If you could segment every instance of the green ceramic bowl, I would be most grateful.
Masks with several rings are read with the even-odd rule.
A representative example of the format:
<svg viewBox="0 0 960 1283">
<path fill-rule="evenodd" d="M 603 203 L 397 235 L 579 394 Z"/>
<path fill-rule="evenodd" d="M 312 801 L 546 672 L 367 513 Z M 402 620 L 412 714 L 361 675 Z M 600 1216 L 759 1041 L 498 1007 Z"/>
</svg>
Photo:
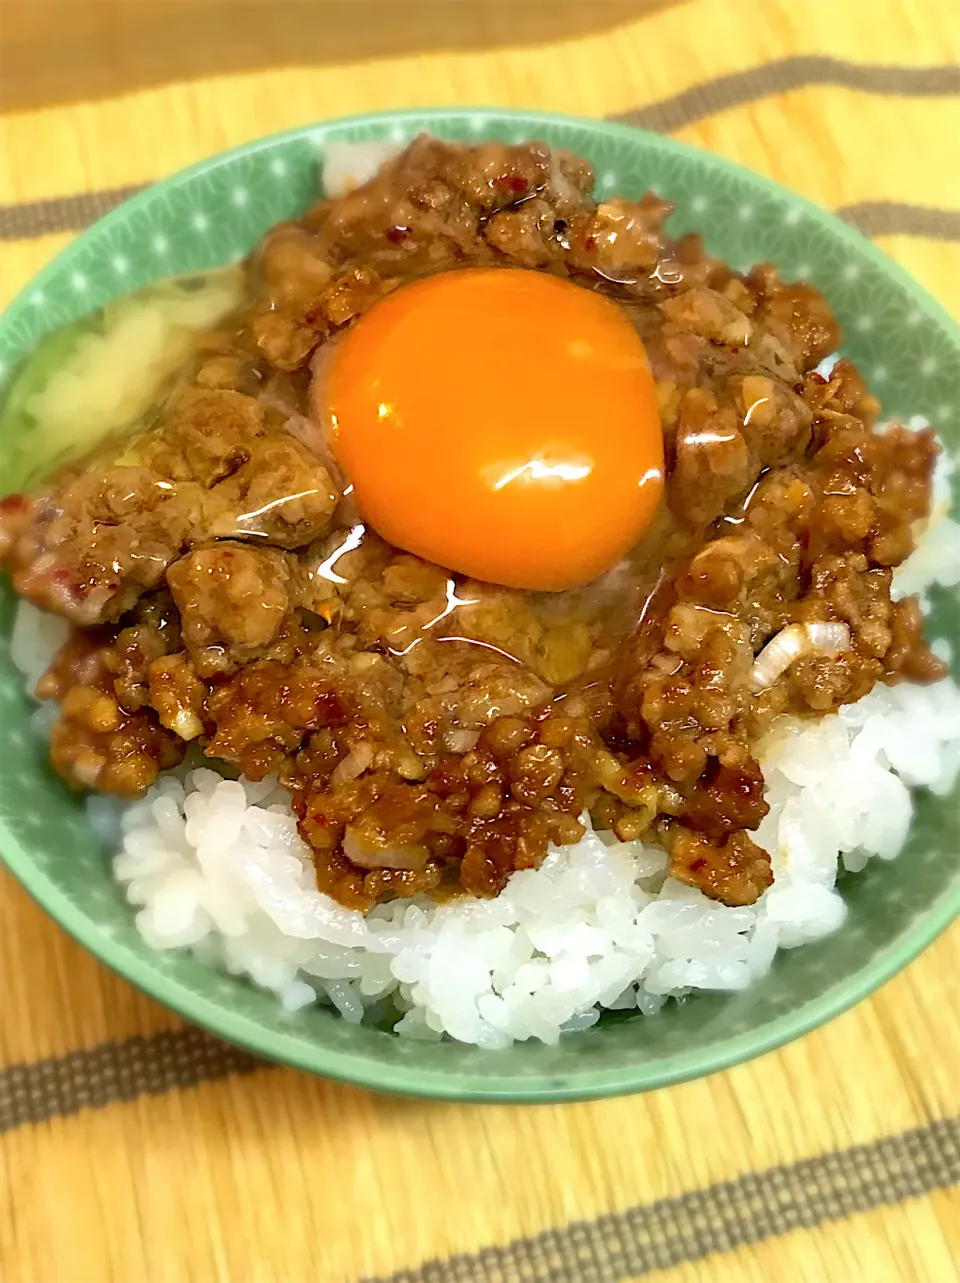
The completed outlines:
<svg viewBox="0 0 960 1283">
<path fill-rule="evenodd" d="M 866 871 L 843 882 L 850 918 L 841 932 L 819 943 L 781 954 L 768 978 L 739 995 L 697 995 L 652 1017 L 610 1015 L 589 1031 L 565 1038 L 556 1049 L 526 1043 L 492 1054 L 449 1042 L 427 1045 L 346 1023 L 323 1009 L 285 1015 L 272 998 L 239 981 L 214 973 L 188 955 L 151 953 L 133 929 L 131 912 L 110 879 L 108 853 L 86 826 L 82 804 L 53 775 L 29 726 L 30 706 L 4 646 L 0 668 L 0 852 L 14 874 L 56 920 L 106 964 L 189 1019 L 268 1058 L 372 1088 L 438 1098 L 537 1101 L 594 1097 L 652 1088 L 702 1075 L 761 1054 L 815 1027 L 867 995 L 920 953 L 960 910 L 960 864 L 956 832 L 957 798 L 919 797 L 908 847 L 895 862 L 871 861 Z M 870 244 L 835 218 L 758 176 L 672 141 L 613 125 L 524 112 L 435 110 L 360 117 L 297 130 L 213 158 L 143 192 L 80 236 L 20 295 L 0 322 L 0 364 L 8 371 L 43 334 L 154 278 L 224 263 L 245 253 L 271 223 L 296 215 L 316 196 L 318 161 L 328 140 L 407 139 L 422 129 L 452 139 L 541 139 L 587 156 L 596 167 L 599 192 L 638 196 L 649 187 L 677 203 L 674 230 L 701 229 L 710 250 L 741 269 L 758 260 L 773 260 L 787 277 L 807 277 L 826 291 L 845 329 L 844 350 L 861 365 L 889 416 L 925 415 L 954 451 L 960 441 L 960 333 L 940 307 Z M 937 595 L 930 625 L 935 636 L 959 635 L 957 596 Z M 15 602 L 6 588 L 0 604 L 0 631 L 8 638 Z"/>
</svg>

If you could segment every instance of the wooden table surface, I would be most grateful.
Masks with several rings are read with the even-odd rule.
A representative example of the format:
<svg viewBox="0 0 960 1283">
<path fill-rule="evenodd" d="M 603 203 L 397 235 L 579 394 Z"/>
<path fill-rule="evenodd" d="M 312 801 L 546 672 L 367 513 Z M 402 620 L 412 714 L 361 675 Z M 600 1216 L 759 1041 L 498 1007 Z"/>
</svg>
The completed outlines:
<svg viewBox="0 0 960 1283">
<path fill-rule="evenodd" d="M 198 1033 L 103 969 L 46 920 L 6 874 L 0 874 L 0 1278 L 5 1283 L 515 1283 L 612 1283 L 616 1280 L 808 1283 L 949 1283 L 960 1278 L 960 926 L 949 930 L 917 963 L 856 1009 L 780 1052 L 705 1080 L 630 1099 L 559 1107 L 464 1107 L 389 1099 L 258 1064 Z M 960 309 L 960 11 L 955 0 L 694 0 L 679 3 L 471 0 L 297 2 L 10 0 L 0 3 L 0 304 L 119 194 L 235 143 L 309 120 L 380 108 L 449 103 L 537 107 L 632 121 L 738 160 L 841 212 L 922 281 L 956 315 Z"/>
</svg>

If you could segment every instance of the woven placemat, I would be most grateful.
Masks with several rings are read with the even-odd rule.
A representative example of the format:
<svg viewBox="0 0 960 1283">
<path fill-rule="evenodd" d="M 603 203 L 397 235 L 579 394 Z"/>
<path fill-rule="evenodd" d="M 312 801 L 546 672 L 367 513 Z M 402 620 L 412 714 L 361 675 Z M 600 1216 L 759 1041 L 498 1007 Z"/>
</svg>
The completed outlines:
<svg viewBox="0 0 960 1283">
<path fill-rule="evenodd" d="M 960 1280 L 960 1012 L 960 929 L 954 927 L 905 973 L 856 1010 L 782 1051 L 713 1078 L 633 1099 L 531 1109 L 440 1105 L 383 1098 L 269 1066 L 184 1024 L 98 965 L 49 922 L 5 873 L 0 873 L 0 1278 L 5 1283 L 374 1283 L 613 1283 L 624 1279 L 876 1283 Z M 665 132 L 738 160 L 835 210 L 913 272 L 955 314 L 960 300 L 960 11 L 954 0 L 692 0 L 682 3 L 471 0 L 352 3 L 4 0 L 0 5 L 0 296 L 3 303 L 84 226 L 151 181 L 223 147 L 313 119 L 375 109 L 447 102 L 541 107 L 607 118 Z"/>
</svg>

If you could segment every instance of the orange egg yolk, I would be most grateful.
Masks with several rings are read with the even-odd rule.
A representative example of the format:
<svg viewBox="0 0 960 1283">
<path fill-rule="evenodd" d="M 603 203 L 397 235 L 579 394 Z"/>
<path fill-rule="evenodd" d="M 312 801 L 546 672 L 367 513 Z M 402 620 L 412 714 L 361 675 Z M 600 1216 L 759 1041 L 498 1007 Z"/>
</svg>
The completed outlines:
<svg viewBox="0 0 960 1283">
<path fill-rule="evenodd" d="M 354 324 L 334 350 L 319 395 L 329 424 L 331 449 L 350 484 L 360 515 L 387 541 L 432 562 L 476 578 L 523 589 L 560 590 L 588 582 L 615 563 L 637 541 L 655 511 L 663 486 L 663 444 L 655 388 L 644 346 L 626 315 L 615 303 L 590 290 L 536 271 L 517 269 L 463 269 L 426 278 L 390 293 Z"/>
</svg>

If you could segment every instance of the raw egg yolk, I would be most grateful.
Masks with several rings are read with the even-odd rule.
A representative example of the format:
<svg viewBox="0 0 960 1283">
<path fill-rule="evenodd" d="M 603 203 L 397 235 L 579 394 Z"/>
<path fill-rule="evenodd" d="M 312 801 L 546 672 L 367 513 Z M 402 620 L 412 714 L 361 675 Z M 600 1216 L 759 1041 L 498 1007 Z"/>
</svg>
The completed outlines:
<svg viewBox="0 0 960 1283">
<path fill-rule="evenodd" d="M 401 287 L 360 318 L 334 349 L 318 397 L 329 424 L 331 450 L 350 483 L 360 515 L 391 544 L 466 575 L 519 589 L 559 590 L 589 582 L 623 557 L 648 525 L 663 491 L 663 442 L 654 383 L 643 343 L 619 305 L 588 289 L 533 270 L 493 268 L 450 271 Z"/>
</svg>

